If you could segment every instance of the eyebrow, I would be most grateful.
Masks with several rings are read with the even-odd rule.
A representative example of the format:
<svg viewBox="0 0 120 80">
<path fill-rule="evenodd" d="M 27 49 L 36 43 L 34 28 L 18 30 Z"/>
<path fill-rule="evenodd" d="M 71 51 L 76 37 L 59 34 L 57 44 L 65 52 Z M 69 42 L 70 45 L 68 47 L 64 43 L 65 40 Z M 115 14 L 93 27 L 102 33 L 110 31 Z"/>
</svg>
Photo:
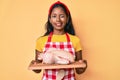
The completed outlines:
<svg viewBox="0 0 120 80">
<path fill-rule="evenodd" d="M 57 15 L 56 13 L 52 13 L 51 15 Z M 61 15 L 67 15 L 63 13 L 62 14 L 58 14 Z"/>
</svg>

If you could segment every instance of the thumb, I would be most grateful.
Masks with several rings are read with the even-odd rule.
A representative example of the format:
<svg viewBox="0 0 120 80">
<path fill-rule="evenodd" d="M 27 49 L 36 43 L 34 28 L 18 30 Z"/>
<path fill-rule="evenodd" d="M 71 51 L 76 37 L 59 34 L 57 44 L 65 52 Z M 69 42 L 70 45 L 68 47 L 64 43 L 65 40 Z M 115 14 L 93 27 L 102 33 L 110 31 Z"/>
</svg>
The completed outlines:
<svg viewBox="0 0 120 80">
<path fill-rule="evenodd" d="M 83 63 L 83 60 L 79 60 L 80 63 Z"/>
</svg>

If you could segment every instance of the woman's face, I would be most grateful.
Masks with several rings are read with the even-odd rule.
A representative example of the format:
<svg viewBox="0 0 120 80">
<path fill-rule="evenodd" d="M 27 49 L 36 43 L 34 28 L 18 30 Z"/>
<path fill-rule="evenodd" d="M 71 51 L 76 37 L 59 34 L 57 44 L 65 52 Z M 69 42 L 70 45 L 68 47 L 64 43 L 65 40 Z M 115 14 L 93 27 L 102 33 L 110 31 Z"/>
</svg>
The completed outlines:
<svg viewBox="0 0 120 80">
<path fill-rule="evenodd" d="M 50 18 L 49 20 L 53 27 L 54 31 L 56 30 L 59 31 L 64 31 L 64 28 L 68 20 L 68 19 L 65 13 L 61 7 L 57 7 L 53 9 L 51 13 Z"/>
</svg>

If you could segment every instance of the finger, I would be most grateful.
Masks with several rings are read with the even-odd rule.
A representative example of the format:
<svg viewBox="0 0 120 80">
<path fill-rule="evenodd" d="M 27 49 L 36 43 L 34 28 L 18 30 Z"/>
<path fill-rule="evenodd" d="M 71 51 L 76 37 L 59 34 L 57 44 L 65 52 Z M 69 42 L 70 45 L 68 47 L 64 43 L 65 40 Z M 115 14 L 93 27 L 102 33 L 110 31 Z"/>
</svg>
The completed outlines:
<svg viewBox="0 0 120 80">
<path fill-rule="evenodd" d="M 84 63 L 87 63 L 87 60 L 83 60 Z"/>
<path fill-rule="evenodd" d="M 86 68 L 87 66 L 87 60 L 82 61 L 86 64 Z"/>
<path fill-rule="evenodd" d="M 32 60 L 31 63 L 34 64 L 35 60 Z"/>
<path fill-rule="evenodd" d="M 83 63 L 83 60 L 79 60 L 80 63 Z"/>
</svg>

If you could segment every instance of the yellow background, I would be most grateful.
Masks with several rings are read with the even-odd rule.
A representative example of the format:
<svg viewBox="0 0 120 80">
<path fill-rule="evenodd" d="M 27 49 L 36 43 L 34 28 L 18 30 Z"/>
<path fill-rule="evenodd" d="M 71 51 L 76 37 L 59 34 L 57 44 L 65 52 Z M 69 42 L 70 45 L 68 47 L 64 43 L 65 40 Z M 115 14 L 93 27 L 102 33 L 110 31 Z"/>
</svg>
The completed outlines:
<svg viewBox="0 0 120 80">
<path fill-rule="evenodd" d="M 59 0 L 65 3 L 69 8 L 71 12 L 72 17 L 76 32 L 80 39 L 83 47 L 83 55 L 84 59 L 87 59 L 88 63 L 88 67 L 85 73 L 76 76 L 78 80 L 120 80 L 120 23 L 120 1 L 118 0 Z M 0 80 L 40 80 L 42 74 L 36 74 L 28 69 L 29 62 L 36 56 L 34 56 L 35 50 L 34 52 L 36 39 L 44 33 L 44 25 L 47 20 L 48 9 L 51 4 L 57 0 L 0 0 Z"/>
</svg>

